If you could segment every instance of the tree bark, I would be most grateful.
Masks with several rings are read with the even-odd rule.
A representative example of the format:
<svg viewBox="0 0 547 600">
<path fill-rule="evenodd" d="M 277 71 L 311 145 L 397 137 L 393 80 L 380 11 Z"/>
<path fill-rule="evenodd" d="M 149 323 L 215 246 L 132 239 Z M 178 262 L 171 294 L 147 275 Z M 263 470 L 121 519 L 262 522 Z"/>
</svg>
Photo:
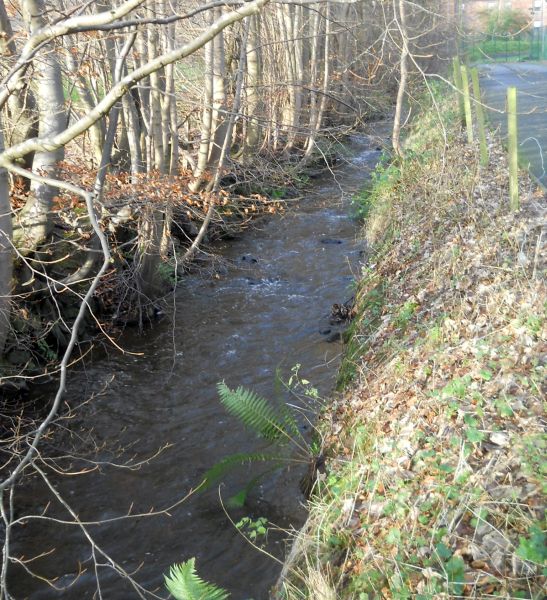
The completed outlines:
<svg viewBox="0 0 547 600">
<path fill-rule="evenodd" d="M 40 50 L 40 68 L 36 71 L 37 89 L 37 99 L 39 118 L 39 137 L 52 137 L 62 132 L 66 125 L 66 119 L 61 70 L 56 50 L 53 41 Z M 45 240 L 51 229 L 51 217 L 50 213 L 54 197 L 56 193 L 55 189 L 45 183 L 32 181 L 30 198 L 18 216 L 14 237 L 14 242 L 26 252 L 33 250 Z M 64 149 L 61 147 L 50 150 L 42 149 L 35 153 L 32 167 L 34 172 L 49 177 L 55 177 L 57 166 L 64 156 Z M 42 0 L 24 0 L 23 5 L 32 35 L 45 24 L 44 12 L 45 8 Z"/>
<path fill-rule="evenodd" d="M 68 71 L 72 73 L 74 78 L 74 85 L 78 93 L 78 99 L 77 103 L 84 112 L 90 112 L 95 104 L 88 81 L 78 72 L 78 66 L 73 55 L 69 44 L 65 44 L 65 61 Z M 99 165 L 101 160 L 104 140 L 105 136 L 105 129 L 104 118 L 93 124 L 89 130 L 89 135 L 95 163 Z"/>
<path fill-rule="evenodd" d="M 244 153 L 251 156 L 256 150 L 260 141 L 260 132 L 258 119 L 256 117 L 258 105 L 258 90 L 260 74 L 260 60 L 258 46 L 258 37 L 257 28 L 259 16 L 253 16 L 248 19 L 245 25 L 247 29 L 246 58 L 247 74 L 247 78 L 245 90 L 246 100 L 247 124 Z"/>
<path fill-rule="evenodd" d="M 408 66 L 407 64 L 409 53 L 407 28 L 406 23 L 406 13 L 405 0 L 399 0 L 398 5 L 399 17 L 398 21 L 402 42 L 399 70 L 400 70 L 400 75 L 395 113 L 392 137 L 392 143 L 393 149 L 397 155 L 402 156 L 402 149 L 400 139 L 402 114 L 406 89 L 408 73 Z"/>
<path fill-rule="evenodd" d="M 228 120 L 226 117 L 226 67 L 224 41 L 224 33 L 220 32 L 213 40 L 213 98 L 212 127 L 212 142 L 209 155 L 209 168 L 211 172 L 212 179 L 214 180 L 218 168 L 220 157 L 228 129 Z M 221 7 L 214 10 L 215 17 L 220 17 L 222 11 Z"/>
<path fill-rule="evenodd" d="M 162 123 L 163 116 L 161 103 L 164 90 L 162 88 L 162 81 L 164 81 L 164 67 L 154 71 L 150 76 L 150 126 L 148 134 L 149 138 L 148 142 L 151 147 L 150 152 L 152 169 L 158 171 L 162 174 L 166 174 L 166 159 L 165 155 L 163 127 L 168 127 L 168 123 Z M 154 24 L 148 27 L 147 36 L 147 61 L 152 61 L 160 55 L 159 44 L 159 36 L 157 28 Z M 146 13 L 149 18 L 153 18 L 156 10 L 154 6 L 156 3 L 149 0 Z"/>
<path fill-rule="evenodd" d="M 318 107 L 316 99 L 313 117 L 310 121 L 310 129 L 304 157 L 302 163 L 307 162 L 311 157 L 316 144 L 316 140 L 322 125 L 323 118 L 328 100 L 329 85 L 331 74 L 331 59 L 330 55 L 331 39 L 331 26 L 330 3 L 327 1 L 326 8 L 325 30 L 324 39 L 323 74 L 321 97 Z"/>
<path fill-rule="evenodd" d="M 38 125 L 36 117 L 36 101 L 28 83 L 22 81 L 16 94 L 10 96 L 7 103 L 8 122 L 4 121 L 4 144 L 13 145 L 24 141 L 38 134 Z M 14 34 L 3 0 L 0 0 L 0 55 L 5 61 L 6 68 L 16 60 L 17 50 L 14 39 Z M 19 161 L 23 167 L 30 168 L 34 157 L 34 153 L 30 153 Z M 24 180 L 24 187 L 28 190 L 28 180 Z M 2 77 L 6 74 L 2 72 Z"/>
<path fill-rule="evenodd" d="M 202 114 L 200 138 L 200 143 L 197 160 L 197 166 L 194 175 L 194 180 L 190 185 L 191 191 L 198 191 L 202 185 L 204 175 L 208 166 L 211 142 L 212 128 L 213 81 L 213 39 L 205 44 L 204 51 L 204 61 L 205 65 L 204 80 L 203 110 Z M 213 15 L 211 12 L 209 26 L 213 21 Z"/>
<path fill-rule="evenodd" d="M 8 174 L 5 168 L 0 167 L 0 358 L 2 355 L 9 329 L 10 319 L 10 302 L 12 271 L 12 224 L 11 209 L 9 197 L 9 187 Z M 1 117 L 0 113 L 0 154 L 4 149 L 4 141 Z"/>
<path fill-rule="evenodd" d="M 11 162 L 32 151 L 44 150 L 62 147 L 84 132 L 116 103 L 134 85 L 145 78 L 156 69 L 191 55 L 206 44 L 220 31 L 226 27 L 248 16 L 258 13 L 263 6 L 267 4 L 269 0 L 251 0 L 239 8 L 224 15 L 203 32 L 185 44 L 170 52 L 165 53 L 152 62 L 142 66 L 129 73 L 103 97 L 90 113 L 82 117 L 67 127 L 59 134 L 47 137 L 34 138 L 5 150 L 0 156 L 0 164 L 7 166 L 9 171 Z M 0 90 L 0 105 L 2 94 Z"/>
</svg>

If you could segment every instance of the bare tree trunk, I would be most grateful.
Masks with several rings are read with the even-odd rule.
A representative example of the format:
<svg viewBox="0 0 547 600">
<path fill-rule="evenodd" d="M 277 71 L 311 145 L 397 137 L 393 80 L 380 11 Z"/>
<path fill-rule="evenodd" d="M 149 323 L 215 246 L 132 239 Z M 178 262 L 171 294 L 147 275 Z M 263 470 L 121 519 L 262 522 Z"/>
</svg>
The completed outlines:
<svg viewBox="0 0 547 600">
<path fill-rule="evenodd" d="M 0 358 L 2 355 L 9 329 L 10 319 L 10 302 L 12 271 L 12 223 L 11 208 L 9 198 L 9 186 L 8 175 L 6 169 L 0 167 Z M 2 124 L 0 114 L 0 153 L 4 151 L 4 142 Z"/>
<path fill-rule="evenodd" d="M 4 143 L 10 145 L 19 143 L 38 134 L 38 123 L 36 119 L 36 102 L 33 94 L 28 84 L 23 84 L 16 94 L 12 94 L 8 99 L 7 105 L 9 122 L 5 122 L 4 134 L 5 138 Z M 15 60 L 17 55 L 17 50 L 14 39 L 14 35 L 9 18 L 7 14 L 3 0 L 0 0 L 0 57 L 4 57 L 6 66 Z M 26 168 L 31 168 L 35 153 L 29 153 L 18 162 Z M 24 180 L 24 187 L 28 190 L 28 180 Z"/>
<path fill-rule="evenodd" d="M 94 100 L 91 93 L 89 84 L 82 75 L 78 73 L 78 67 L 71 51 L 65 44 L 65 61 L 68 71 L 72 73 L 74 77 L 74 85 L 78 93 L 79 98 L 78 103 L 85 112 L 89 112 L 95 104 Z M 97 165 L 100 164 L 105 133 L 104 119 L 96 122 L 89 130 L 89 133 L 94 159 Z"/>
<path fill-rule="evenodd" d="M 310 130 L 303 161 L 306 162 L 311 156 L 315 147 L 316 140 L 321 127 L 328 99 L 329 84 L 331 73 L 330 45 L 331 33 L 330 3 L 328 1 L 326 7 L 324 54 L 323 60 L 324 64 L 322 90 L 321 99 L 319 103 L 319 107 L 315 109 L 315 113 L 310 121 Z"/>
<path fill-rule="evenodd" d="M 349 70 L 350 60 L 349 51 L 350 47 L 349 40 L 349 35 L 347 29 L 349 18 L 350 4 L 343 4 L 338 6 L 338 19 L 342 26 L 340 32 L 337 37 L 338 39 L 338 48 L 337 57 L 338 67 L 341 71 L 340 85 L 339 89 L 342 97 L 350 97 L 352 92 L 349 88 Z"/>
<path fill-rule="evenodd" d="M 165 69 L 165 92 L 162 104 L 162 125 L 164 137 L 164 146 L 166 153 L 166 161 L 168 165 L 168 173 L 172 175 L 176 174 L 178 167 L 178 138 L 177 113 L 174 64 L 170 64 Z M 173 22 L 164 32 L 164 51 L 172 51 L 175 46 L 175 26 Z M 167 12 L 166 2 L 164 0 L 164 11 Z"/>
<path fill-rule="evenodd" d="M 209 167 L 212 172 L 212 180 L 214 180 L 218 166 L 219 161 L 228 128 L 228 120 L 226 117 L 226 67 L 224 41 L 224 33 L 220 32 L 213 40 L 213 84 L 212 143 L 210 148 L 209 161 Z M 214 17 L 217 18 L 221 16 L 222 8 L 217 8 L 214 12 Z"/>
<path fill-rule="evenodd" d="M 151 146 L 150 154 L 152 158 L 152 168 L 163 174 L 166 172 L 166 163 L 165 158 L 162 116 L 162 84 L 164 68 L 153 72 L 150 76 L 150 117 L 149 142 Z M 147 49 L 148 53 L 147 60 L 151 61 L 159 56 L 159 37 L 156 25 L 148 26 L 147 37 Z M 149 1 L 147 7 L 147 17 L 153 19 L 156 15 L 155 2 Z"/>
<path fill-rule="evenodd" d="M 402 112 L 406 92 L 406 88 L 408 73 L 408 67 L 407 63 L 409 54 L 407 29 L 406 22 L 406 13 L 405 0 L 399 0 L 398 4 L 399 12 L 398 24 L 402 40 L 402 44 L 400 62 L 400 76 L 395 113 L 393 128 L 392 141 L 393 149 L 397 155 L 402 156 L 402 149 L 400 141 Z"/>
<path fill-rule="evenodd" d="M 151 138 L 151 121 L 150 98 L 150 77 L 145 77 L 137 88 L 139 100 L 139 111 L 142 123 L 141 132 L 141 151 L 143 163 L 146 171 L 151 171 L 153 162 L 150 142 Z M 147 62 L 147 51 L 145 35 L 147 31 L 142 31 L 137 39 L 138 62 L 140 67 Z"/>
<path fill-rule="evenodd" d="M 256 15 L 249 18 L 245 23 L 247 33 L 246 54 L 247 80 L 245 90 L 246 99 L 247 123 L 244 154 L 251 154 L 255 152 L 259 144 L 260 138 L 259 122 L 256 116 L 258 105 L 258 89 L 260 73 L 260 63 L 258 47 L 258 43 L 257 24 L 259 17 Z"/>
<path fill-rule="evenodd" d="M 138 256 L 136 260 L 137 278 L 140 295 L 151 301 L 155 299 L 161 291 L 162 285 L 159 276 L 158 268 L 161 261 L 162 241 L 166 225 L 163 207 L 149 203 L 141 213 L 138 226 L 139 244 Z M 148 79 L 150 90 L 142 90 L 141 98 L 149 100 L 149 105 L 145 108 L 141 104 L 141 111 L 146 110 L 148 118 L 147 134 L 146 139 L 147 171 L 157 170 L 161 174 L 166 174 L 164 139 L 162 129 L 162 83 L 164 68 L 153 71 Z M 146 53 L 143 58 L 145 62 L 154 60 L 160 55 L 158 30 L 153 24 L 146 32 Z M 157 11 L 158 3 L 148 0 L 146 10 L 147 18 L 155 18 Z"/>
<path fill-rule="evenodd" d="M 163 143 L 167 173 L 172 177 L 177 174 L 178 166 L 178 135 L 174 71 L 174 64 L 169 64 L 165 69 L 165 89 L 161 105 Z M 167 257 L 171 242 L 171 231 L 173 216 L 173 208 L 172 203 L 168 202 L 165 208 L 164 217 L 164 223 L 160 248 L 161 257 Z M 175 27 L 174 23 L 163 29 L 163 41 L 164 51 L 173 51 L 175 43 Z M 163 0 L 163 12 L 167 15 L 167 1 Z"/>
<path fill-rule="evenodd" d="M 63 131 L 66 125 L 66 119 L 61 70 L 54 43 L 49 43 L 40 50 L 40 68 L 36 70 L 38 108 L 39 112 L 39 137 L 51 137 Z M 49 234 L 51 227 L 51 210 L 53 199 L 56 193 L 55 189 L 41 182 L 33 181 L 31 185 L 31 195 L 18 217 L 17 227 L 14 233 L 14 241 L 27 251 L 35 249 Z M 55 176 L 57 165 L 64 157 L 63 147 L 52 150 L 43 150 L 36 153 L 33 162 L 33 171 L 51 177 Z M 42 0 L 23 0 L 23 7 L 30 25 L 31 34 L 45 24 L 44 13 L 44 5 Z"/>
<path fill-rule="evenodd" d="M 221 177 L 221 173 L 230 150 L 232 133 L 236 119 L 240 112 L 245 66 L 245 56 L 247 44 L 248 29 L 245 29 L 240 51 L 239 64 L 236 80 L 233 106 L 230 116 L 227 120 L 227 127 L 219 158 L 218 165 L 209 190 L 214 194 L 219 190 Z M 184 263 L 191 259 L 194 255 L 206 234 L 206 233 L 215 210 L 214 195 L 209 196 L 210 204 L 204 220 L 198 233 L 191 245 L 186 251 L 181 261 L 181 269 Z"/>
<path fill-rule="evenodd" d="M 123 96 L 122 101 L 124 120 L 126 126 L 130 157 L 132 181 L 136 182 L 136 176 L 144 171 L 144 166 L 141 143 L 141 122 L 139 118 L 139 112 L 135 104 L 132 94 L 128 93 Z"/>
<path fill-rule="evenodd" d="M 286 154 L 294 147 L 296 136 L 296 128 L 298 123 L 299 97 L 297 91 L 296 59 L 294 54 L 291 50 L 290 41 L 293 37 L 293 21 L 291 15 L 291 9 L 290 5 L 281 5 L 278 7 L 279 15 L 279 20 L 283 37 L 285 41 L 285 48 L 284 57 L 286 65 L 286 74 L 288 101 L 283 114 L 284 127 L 287 133 L 287 141 L 284 150 Z"/>
<path fill-rule="evenodd" d="M 319 55 L 320 33 L 320 12 L 318 9 L 313 15 L 310 25 L 310 31 L 309 36 L 311 45 L 310 66 L 310 88 L 311 86 L 309 113 L 309 122 L 310 132 L 314 130 L 317 122 L 319 105 L 317 88 L 318 84 L 318 69 Z M 311 153 L 313 149 L 313 143 L 310 136 L 306 148 L 305 157 Z"/>
<path fill-rule="evenodd" d="M 194 173 L 194 180 L 190 186 L 191 191 L 195 191 L 199 190 L 203 182 L 203 178 L 208 166 L 212 131 L 212 114 L 213 92 L 213 39 L 204 46 L 204 60 L 205 64 L 203 109 L 201 127 L 201 135 L 197 161 L 197 167 Z M 209 25 L 213 22 L 214 18 L 211 12 Z"/>
</svg>

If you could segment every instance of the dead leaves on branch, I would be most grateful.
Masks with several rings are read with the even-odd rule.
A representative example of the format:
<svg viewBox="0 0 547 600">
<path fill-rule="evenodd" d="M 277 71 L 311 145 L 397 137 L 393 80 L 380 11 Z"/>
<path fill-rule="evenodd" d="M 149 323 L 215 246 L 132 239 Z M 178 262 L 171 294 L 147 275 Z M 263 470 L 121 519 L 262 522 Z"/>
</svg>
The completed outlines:
<svg viewBox="0 0 547 600">
<path fill-rule="evenodd" d="M 214 194 L 204 191 L 192 194 L 189 190 L 189 185 L 192 180 L 191 172 L 181 170 L 178 174 L 170 177 L 154 171 L 148 173 L 132 175 L 126 172 L 108 174 L 106 178 L 106 189 L 103 200 L 103 219 L 107 219 L 120 209 L 129 209 L 130 213 L 136 215 L 142 207 L 152 204 L 161 210 L 170 207 L 184 210 L 188 219 L 202 221 L 212 201 L 215 205 L 220 216 L 239 218 L 246 222 L 249 216 L 267 213 L 273 213 L 283 210 L 283 202 L 273 201 L 261 194 L 240 195 L 221 190 Z M 88 189 L 93 189 L 96 173 L 73 162 L 63 162 L 61 168 L 63 178 Z M 58 212 L 84 210 L 85 208 L 80 198 L 66 194 L 56 197 L 54 210 Z"/>
</svg>

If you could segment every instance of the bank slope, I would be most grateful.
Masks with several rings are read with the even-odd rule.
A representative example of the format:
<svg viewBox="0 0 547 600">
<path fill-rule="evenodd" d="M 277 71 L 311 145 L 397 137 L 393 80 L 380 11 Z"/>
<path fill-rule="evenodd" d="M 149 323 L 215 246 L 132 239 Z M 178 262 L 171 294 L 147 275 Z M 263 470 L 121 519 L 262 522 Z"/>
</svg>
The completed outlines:
<svg viewBox="0 0 547 600">
<path fill-rule="evenodd" d="M 407 141 L 405 162 L 379 168 L 372 188 L 362 195 L 363 209 L 367 211 L 366 236 L 372 251 L 357 292 L 357 315 L 347 336 L 346 357 L 340 373 L 341 391 L 325 413 L 323 427 L 329 459 L 327 473 L 318 483 L 308 523 L 297 538 L 274 597 L 291 599 L 440 598 L 543 598 L 546 578 L 545 492 L 545 408 L 541 387 L 545 379 L 545 257 L 541 232 L 546 200 L 523 173 L 521 181 L 522 210 L 512 214 L 509 209 L 507 169 L 503 151 L 494 138 L 490 142 L 490 165 L 481 169 L 477 149 L 465 145 L 451 101 L 441 101 L 440 113 L 434 107 L 417 120 Z"/>
</svg>

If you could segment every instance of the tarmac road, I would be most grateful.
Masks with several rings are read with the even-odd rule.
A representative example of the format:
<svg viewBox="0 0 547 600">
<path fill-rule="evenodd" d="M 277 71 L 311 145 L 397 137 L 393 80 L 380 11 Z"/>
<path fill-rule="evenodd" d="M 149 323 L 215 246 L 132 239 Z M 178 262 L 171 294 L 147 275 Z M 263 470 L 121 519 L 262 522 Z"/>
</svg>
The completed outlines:
<svg viewBox="0 0 547 600">
<path fill-rule="evenodd" d="M 502 113 L 488 110 L 487 114 L 491 124 L 501 127 L 501 132 L 505 136 L 507 132 L 506 101 L 506 88 L 514 85 L 518 90 L 518 122 L 519 156 L 521 164 L 529 163 L 531 172 L 547 188 L 547 65 L 535 63 L 498 63 L 479 65 L 484 103 Z"/>
</svg>

